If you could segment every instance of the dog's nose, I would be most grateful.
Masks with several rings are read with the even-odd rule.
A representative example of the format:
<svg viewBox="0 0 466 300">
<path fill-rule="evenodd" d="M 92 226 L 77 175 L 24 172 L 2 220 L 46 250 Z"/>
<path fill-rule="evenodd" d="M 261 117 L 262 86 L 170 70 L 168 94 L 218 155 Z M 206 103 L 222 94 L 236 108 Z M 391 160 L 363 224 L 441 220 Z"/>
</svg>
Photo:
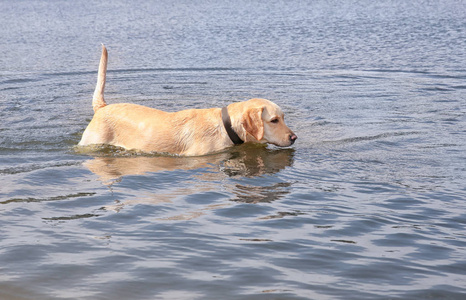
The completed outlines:
<svg viewBox="0 0 466 300">
<path fill-rule="evenodd" d="M 294 142 L 295 142 L 298 137 L 294 134 L 290 134 L 289 138 L 292 145 Z"/>
</svg>

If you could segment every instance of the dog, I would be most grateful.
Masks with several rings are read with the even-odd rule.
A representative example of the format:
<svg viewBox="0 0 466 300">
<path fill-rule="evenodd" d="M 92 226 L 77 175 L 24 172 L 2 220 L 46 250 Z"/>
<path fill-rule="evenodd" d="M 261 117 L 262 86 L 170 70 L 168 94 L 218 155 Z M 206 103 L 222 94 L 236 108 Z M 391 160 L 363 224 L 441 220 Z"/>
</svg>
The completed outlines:
<svg viewBox="0 0 466 300">
<path fill-rule="evenodd" d="M 196 109 L 191 109 L 174 112 L 167 112 L 135 104 L 123 103 L 107 105 L 104 99 L 108 54 L 106 47 L 102 44 L 102 52 L 99 66 L 97 83 L 93 96 L 92 104 L 94 112 L 93 118 L 85 130 L 78 145 L 85 146 L 96 144 L 112 145 L 126 149 L 152 153 L 163 153 L 184 156 L 199 156 L 222 151 L 231 146 L 244 143 L 268 143 L 283 147 L 291 146 L 298 138 L 286 125 L 284 121 L 284 114 L 278 105 L 268 100 L 262 99 L 252 99 L 247 101 L 234 103 L 222 108 Z"/>
</svg>

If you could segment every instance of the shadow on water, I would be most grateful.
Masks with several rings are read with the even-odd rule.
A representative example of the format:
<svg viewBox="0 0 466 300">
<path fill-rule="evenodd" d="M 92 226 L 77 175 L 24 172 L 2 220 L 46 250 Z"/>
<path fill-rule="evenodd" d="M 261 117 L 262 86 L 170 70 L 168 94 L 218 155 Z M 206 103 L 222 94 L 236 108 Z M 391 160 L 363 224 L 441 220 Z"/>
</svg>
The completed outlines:
<svg viewBox="0 0 466 300">
<path fill-rule="evenodd" d="M 196 157 L 182 157 L 163 155 L 145 155 L 128 152 L 113 148 L 94 153 L 94 158 L 83 162 L 84 166 L 98 176 L 100 181 L 112 191 L 132 190 L 136 196 L 116 200 L 116 205 L 107 205 L 104 209 L 118 211 L 128 205 L 144 204 L 155 205 L 170 203 L 180 198 L 188 198 L 202 203 L 213 202 L 219 198 L 228 198 L 233 201 L 247 203 L 270 202 L 279 199 L 289 192 L 292 183 L 272 181 L 264 177 L 277 173 L 293 164 L 294 149 L 271 149 L 261 145 L 240 145 L 221 153 Z M 133 187 L 128 182 L 134 182 Z M 183 215 L 183 219 L 189 218 Z"/>
</svg>

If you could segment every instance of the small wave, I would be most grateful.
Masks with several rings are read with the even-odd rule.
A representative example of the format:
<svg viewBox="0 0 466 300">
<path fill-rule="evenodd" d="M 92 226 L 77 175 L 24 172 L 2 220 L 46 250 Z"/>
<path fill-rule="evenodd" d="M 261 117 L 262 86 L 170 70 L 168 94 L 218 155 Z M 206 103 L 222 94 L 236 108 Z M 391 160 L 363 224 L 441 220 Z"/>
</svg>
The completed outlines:
<svg viewBox="0 0 466 300">
<path fill-rule="evenodd" d="M 39 80 L 38 78 L 25 78 L 21 77 L 23 78 L 18 78 L 8 79 L 1 81 L 0 84 L 9 84 L 24 83 L 35 82 Z"/>
<path fill-rule="evenodd" d="M 397 73 L 414 74 L 432 74 L 428 71 L 418 70 L 411 70 L 393 69 L 368 69 L 370 70 L 365 70 L 369 72 L 388 73 Z"/>
<path fill-rule="evenodd" d="M 434 87 L 429 87 L 421 88 L 420 91 L 439 92 L 446 92 L 454 90 L 452 88 L 436 86 L 432 86 Z"/>
<path fill-rule="evenodd" d="M 88 193 L 80 192 L 82 193 L 71 194 L 59 196 L 46 197 L 42 198 L 26 197 L 28 198 L 13 198 L 3 201 L 0 202 L 0 204 L 19 203 L 40 202 L 57 201 L 66 200 L 74 198 L 85 197 L 89 197 L 94 195 L 97 193 L 93 192 Z"/>
<path fill-rule="evenodd" d="M 108 73 L 136 73 L 157 72 L 204 72 L 227 71 L 237 71 L 246 70 L 243 68 L 239 68 L 219 67 L 209 67 L 205 68 L 140 68 L 130 69 L 132 68 L 124 69 L 108 70 Z"/>
<path fill-rule="evenodd" d="M 40 74 L 47 77 L 65 76 L 67 77 L 72 76 L 87 75 L 94 74 L 97 72 L 95 71 L 76 71 L 72 72 L 62 72 L 46 73 Z"/>
<path fill-rule="evenodd" d="M 330 241 L 335 242 L 350 244 L 358 244 L 354 241 L 350 240 L 341 240 L 341 239 L 339 240 L 333 239 Z"/>
<path fill-rule="evenodd" d="M 393 137 L 412 135 L 417 135 L 423 133 L 419 131 L 409 131 L 407 132 L 391 132 L 368 136 L 363 136 L 347 138 L 331 141 L 324 141 L 324 143 L 329 144 L 342 144 L 359 142 L 364 141 L 369 141 L 376 140 Z"/>
<path fill-rule="evenodd" d="M 42 169 L 67 166 L 76 166 L 81 164 L 81 162 L 79 161 L 67 161 L 58 163 L 57 162 L 49 163 L 31 164 L 19 166 L 12 167 L 8 167 L 3 169 L 0 169 L 0 175 L 8 175 L 31 172 Z"/>
<path fill-rule="evenodd" d="M 101 215 L 88 213 L 86 214 L 75 215 L 69 216 L 55 217 L 43 218 L 41 219 L 48 221 L 66 221 L 83 219 L 87 218 L 91 218 L 100 216 Z"/>
</svg>

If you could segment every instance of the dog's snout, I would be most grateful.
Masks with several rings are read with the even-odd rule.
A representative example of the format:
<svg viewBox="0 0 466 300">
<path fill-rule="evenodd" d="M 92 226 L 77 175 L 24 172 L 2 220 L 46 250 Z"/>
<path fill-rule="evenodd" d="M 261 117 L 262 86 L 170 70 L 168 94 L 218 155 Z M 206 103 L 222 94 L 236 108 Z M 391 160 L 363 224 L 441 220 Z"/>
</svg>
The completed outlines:
<svg viewBox="0 0 466 300">
<path fill-rule="evenodd" d="M 294 134 L 290 134 L 289 139 L 292 145 L 294 142 L 295 142 L 298 137 Z"/>
</svg>

